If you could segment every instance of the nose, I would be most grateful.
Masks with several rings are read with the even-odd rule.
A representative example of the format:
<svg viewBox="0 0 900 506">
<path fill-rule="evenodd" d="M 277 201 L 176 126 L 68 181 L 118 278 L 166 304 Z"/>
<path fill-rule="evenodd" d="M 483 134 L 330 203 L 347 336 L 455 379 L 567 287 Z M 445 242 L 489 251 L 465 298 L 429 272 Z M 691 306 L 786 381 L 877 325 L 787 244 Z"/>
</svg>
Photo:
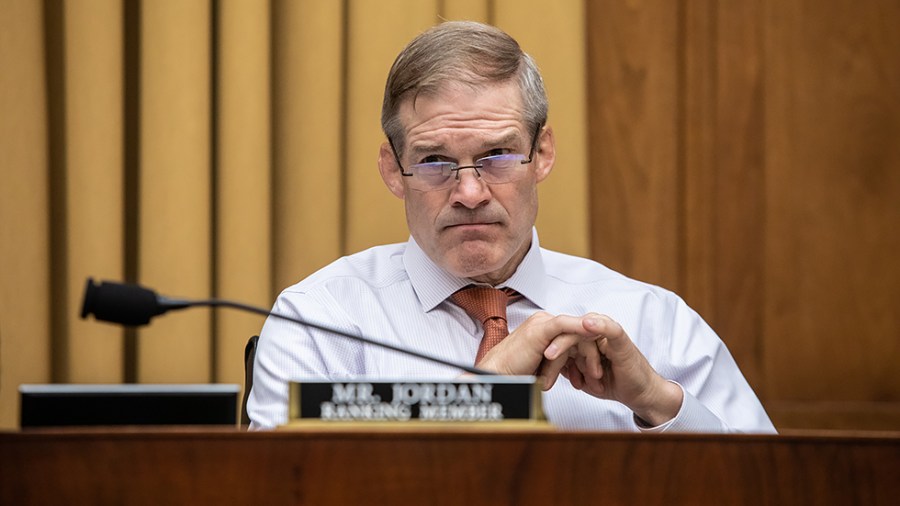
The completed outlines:
<svg viewBox="0 0 900 506">
<path fill-rule="evenodd" d="M 491 193 L 488 185 L 480 177 L 475 167 L 470 166 L 457 170 L 457 183 L 452 187 L 451 200 L 451 205 L 457 205 L 472 209 L 485 205 L 491 200 Z"/>
</svg>

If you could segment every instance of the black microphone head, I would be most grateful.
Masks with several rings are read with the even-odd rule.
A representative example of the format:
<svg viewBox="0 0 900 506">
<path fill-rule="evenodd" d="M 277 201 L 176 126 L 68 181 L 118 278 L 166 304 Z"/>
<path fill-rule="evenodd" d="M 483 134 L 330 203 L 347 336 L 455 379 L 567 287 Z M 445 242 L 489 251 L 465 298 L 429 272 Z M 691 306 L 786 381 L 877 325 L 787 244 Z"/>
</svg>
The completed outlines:
<svg viewBox="0 0 900 506">
<path fill-rule="evenodd" d="M 81 314 L 82 319 L 91 314 L 98 320 L 132 326 L 147 325 L 152 317 L 164 313 L 167 309 L 159 304 L 157 294 L 153 291 L 138 285 L 117 283 L 105 281 L 96 284 L 92 278 L 88 278 L 86 285 Z"/>
</svg>

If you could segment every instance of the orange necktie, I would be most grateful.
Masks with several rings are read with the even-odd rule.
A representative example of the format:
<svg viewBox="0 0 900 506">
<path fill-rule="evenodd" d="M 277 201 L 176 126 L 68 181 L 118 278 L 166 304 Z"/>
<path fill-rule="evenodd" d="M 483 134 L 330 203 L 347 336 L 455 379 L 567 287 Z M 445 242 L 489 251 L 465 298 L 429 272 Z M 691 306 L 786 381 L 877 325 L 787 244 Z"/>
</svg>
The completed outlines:
<svg viewBox="0 0 900 506">
<path fill-rule="evenodd" d="M 483 324 L 484 334 L 475 359 L 475 364 L 479 363 L 487 352 L 509 334 L 506 316 L 506 309 L 509 302 L 518 298 L 518 293 L 508 287 L 502 290 L 484 286 L 471 285 L 458 291 L 451 295 L 451 300 L 473 317 Z"/>
</svg>

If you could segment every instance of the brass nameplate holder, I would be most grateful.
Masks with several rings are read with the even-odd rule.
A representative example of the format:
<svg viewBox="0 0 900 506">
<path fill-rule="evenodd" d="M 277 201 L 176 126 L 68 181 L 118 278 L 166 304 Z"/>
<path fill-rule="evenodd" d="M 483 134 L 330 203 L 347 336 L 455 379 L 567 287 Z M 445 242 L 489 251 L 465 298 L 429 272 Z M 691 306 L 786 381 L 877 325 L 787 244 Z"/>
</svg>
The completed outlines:
<svg viewBox="0 0 900 506">
<path fill-rule="evenodd" d="M 430 424 L 513 423 L 520 425 L 524 422 L 534 424 L 546 423 L 541 404 L 541 391 L 534 376 L 484 376 L 431 381 L 413 380 L 386 381 L 382 380 L 325 381 L 315 380 L 290 383 L 290 408 L 289 425 L 309 423 L 403 423 Z"/>
</svg>

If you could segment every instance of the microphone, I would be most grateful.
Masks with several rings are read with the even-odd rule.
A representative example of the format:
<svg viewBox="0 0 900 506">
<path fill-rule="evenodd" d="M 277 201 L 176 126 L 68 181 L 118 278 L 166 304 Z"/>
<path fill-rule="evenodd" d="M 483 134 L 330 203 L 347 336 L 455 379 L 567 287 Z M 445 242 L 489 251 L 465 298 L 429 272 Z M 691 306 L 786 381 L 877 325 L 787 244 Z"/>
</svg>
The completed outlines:
<svg viewBox="0 0 900 506">
<path fill-rule="evenodd" d="M 92 278 L 88 278 L 82 305 L 81 318 L 85 320 L 90 313 L 98 320 L 130 326 L 140 326 L 149 324 L 151 318 L 163 314 L 171 309 L 178 309 L 189 307 L 190 303 L 171 304 L 168 299 L 159 296 L 152 290 L 133 284 L 126 284 L 103 281 L 99 284 L 95 284 Z"/>
<path fill-rule="evenodd" d="M 139 285 L 106 281 L 101 281 L 98 285 L 90 276 L 86 283 L 81 314 L 81 318 L 85 319 L 92 313 L 97 320 L 129 326 L 138 326 L 147 325 L 153 317 L 161 315 L 169 311 L 194 307 L 225 307 L 277 318 L 358 341 L 429 361 L 453 367 L 477 375 L 493 375 L 494 373 L 424 353 L 383 342 L 367 336 L 350 334 L 342 330 L 249 305 L 222 299 L 190 300 L 171 298 L 159 295 L 152 290 Z"/>
</svg>

